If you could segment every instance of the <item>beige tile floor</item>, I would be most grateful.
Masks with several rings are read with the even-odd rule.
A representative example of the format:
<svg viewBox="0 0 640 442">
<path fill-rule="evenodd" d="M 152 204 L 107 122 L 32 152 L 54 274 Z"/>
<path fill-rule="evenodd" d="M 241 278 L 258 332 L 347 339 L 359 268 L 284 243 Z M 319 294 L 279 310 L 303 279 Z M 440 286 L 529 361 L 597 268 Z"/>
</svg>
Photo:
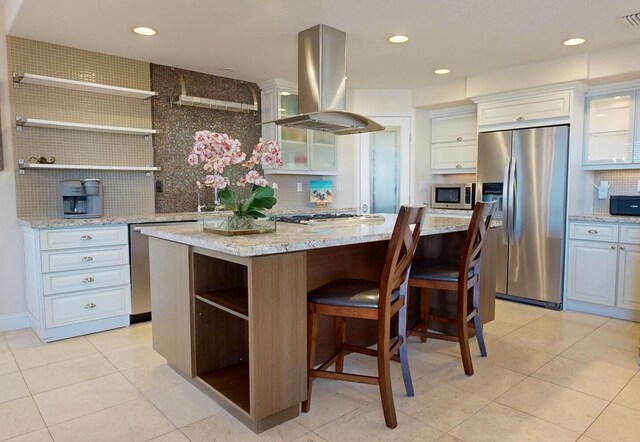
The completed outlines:
<svg viewBox="0 0 640 442">
<path fill-rule="evenodd" d="M 640 374 L 638 364 L 639 324 L 573 312 L 557 312 L 498 300 L 496 320 L 486 326 L 489 356 L 483 360 L 473 340 L 475 376 L 467 378 L 462 371 L 457 344 L 435 340 L 424 344 L 411 340 L 409 352 L 416 397 L 408 398 L 404 392 L 399 366 L 393 363 L 393 385 L 399 424 L 395 431 L 385 428 L 377 387 L 320 380 L 315 383 L 311 412 L 257 436 L 170 369 L 151 347 L 151 325 L 146 324 L 43 345 L 29 329 L 0 334 L 0 440 L 25 441 L 239 441 L 260 439 L 271 441 L 387 441 L 391 440 L 448 441 L 640 441 Z M 347 369 L 364 373 L 375 373 L 375 362 L 370 358 L 352 355 L 347 358 Z"/>
</svg>

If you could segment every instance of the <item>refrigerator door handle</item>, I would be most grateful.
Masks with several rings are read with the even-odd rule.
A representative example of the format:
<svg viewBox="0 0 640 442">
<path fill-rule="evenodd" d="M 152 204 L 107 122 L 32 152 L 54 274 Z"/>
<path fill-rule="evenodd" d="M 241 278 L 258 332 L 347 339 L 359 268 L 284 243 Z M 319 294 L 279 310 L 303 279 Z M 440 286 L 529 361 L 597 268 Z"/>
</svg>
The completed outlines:
<svg viewBox="0 0 640 442">
<path fill-rule="evenodd" d="M 502 211 L 502 217 L 503 239 L 503 244 L 509 244 L 510 242 L 509 235 L 510 237 L 509 220 L 509 209 L 510 205 L 509 200 L 510 174 L 511 167 L 512 157 L 508 157 L 505 167 L 503 180 Z"/>
<path fill-rule="evenodd" d="M 508 215 L 510 228 L 509 243 L 510 245 L 515 244 L 516 230 L 516 193 L 517 189 L 516 170 L 516 157 L 512 157 L 510 162 L 509 183 L 509 198 L 508 207 L 509 213 Z"/>
</svg>

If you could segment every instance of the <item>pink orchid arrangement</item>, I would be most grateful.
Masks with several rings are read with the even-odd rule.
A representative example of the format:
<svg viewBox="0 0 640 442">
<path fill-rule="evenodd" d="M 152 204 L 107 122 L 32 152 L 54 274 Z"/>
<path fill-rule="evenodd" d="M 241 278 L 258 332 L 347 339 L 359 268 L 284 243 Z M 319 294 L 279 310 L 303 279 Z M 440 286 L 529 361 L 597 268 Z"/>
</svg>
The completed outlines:
<svg viewBox="0 0 640 442">
<path fill-rule="evenodd" d="M 217 196 L 228 210 L 232 210 L 238 215 L 248 215 L 254 218 L 264 217 L 262 210 L 272 208 L 276 201 L 273 195 L 273 189 L 277 189 L 277 184 L 270 184 L 258 171 L 256 167 L 278 167 L 282 166 L 280 146 L 274 141 L 264 141 L 260 139 L 259 143 L 254 146 L 250 158 L 242 151 L 241 142 L 237 139 L 232 139 L 228 135 L 204 130 L 195 132 L 193 146 L 187 158 L 188 165 L 195 166 L 201 164 L 205 173 L 204 186 L 212 187 L 220 191 Z M 202 183 L 197 180 L 196 185 L 201 189 Z"/>
</svg>

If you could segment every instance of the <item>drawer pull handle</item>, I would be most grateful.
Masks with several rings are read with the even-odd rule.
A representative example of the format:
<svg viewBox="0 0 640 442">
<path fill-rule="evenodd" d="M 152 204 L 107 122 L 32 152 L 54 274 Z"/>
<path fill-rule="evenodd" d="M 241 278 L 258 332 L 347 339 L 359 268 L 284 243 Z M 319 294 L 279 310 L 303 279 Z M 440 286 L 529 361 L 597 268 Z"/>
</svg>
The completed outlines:
<svg viewBox="0 0 640 442">
<path fill-rule="evenodd" d="M 82 282 L 85 283 L 91 283 L 95 281 L 96 280 L 92 277 L 88 277 L 84 278 Z"/>
<path fill-rule="evenodd" d="M 458 138 L 455 140 L 459 142 L 463 140 L 463 138 L 461 137 L 456 137 Z"/>
<path fill-rule="evenodd" d="M 519 118 L 518 116 L 516 120 L 519 121 L 524 121 L 524 117 L 520 116 Z"/>
<path fill-rule="evenodd" d="M 94 303 L 90 303 L 86 304 L 84 308 L 87 309 L 92 309 L 96 307 L 97 305 Z"/>
<path fill-rule="evenodd" d="M 620 250 L 625 250 L 625 246 L 620 246 Z"/>
<path fill-rule="evenodd" d="M 82 262 L 88 262 L 93 261 L 93 257 L 89 256 L 86 256 L 82 258 Z"/>
<path fill-rule="evenodd" d="M 459 164 L 457 164 L 456 167 L 456 169 L 460 169 L 463 167 Z"/>
<path fill-rule="evenodd" d="M 80 237 L 80 240 L 85 241 L 92 240 L 92 236 L 88 235 L 84 235 Z"/>
<path fill-rule="evenodd" d="M 591 234 L 597 234 L 598 232 L 598 231 L 594 229 L 592 229 L 588 230 L 588 233 Z"/>
<path fill-rule="evenodd" d="M 615 246 L 611 246 L 611 249 L 614 250 L 618 247 Z"/>
</svg>

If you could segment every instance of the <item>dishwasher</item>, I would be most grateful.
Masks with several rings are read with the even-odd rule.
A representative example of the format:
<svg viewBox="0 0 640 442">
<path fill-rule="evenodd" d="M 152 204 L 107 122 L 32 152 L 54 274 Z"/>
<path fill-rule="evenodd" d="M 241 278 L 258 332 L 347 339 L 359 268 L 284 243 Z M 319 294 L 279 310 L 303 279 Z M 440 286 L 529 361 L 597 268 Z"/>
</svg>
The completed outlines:
<svg viewBox="0 0 640 442">
<path fill-rule="evenodd" d="M 149 254 L 149 237 L 139 232 L 142 228 L 158 226 L 166 226 L 181 225 L 198 222 L 194 221 L 155 223 L 133 224 L 129 225 L 130 260 L 131 278 L 131 312 L 130 323 L 137 323 L 151 320 L 152 313 L 151 308 L 150 281 Z"/>
</svg>

